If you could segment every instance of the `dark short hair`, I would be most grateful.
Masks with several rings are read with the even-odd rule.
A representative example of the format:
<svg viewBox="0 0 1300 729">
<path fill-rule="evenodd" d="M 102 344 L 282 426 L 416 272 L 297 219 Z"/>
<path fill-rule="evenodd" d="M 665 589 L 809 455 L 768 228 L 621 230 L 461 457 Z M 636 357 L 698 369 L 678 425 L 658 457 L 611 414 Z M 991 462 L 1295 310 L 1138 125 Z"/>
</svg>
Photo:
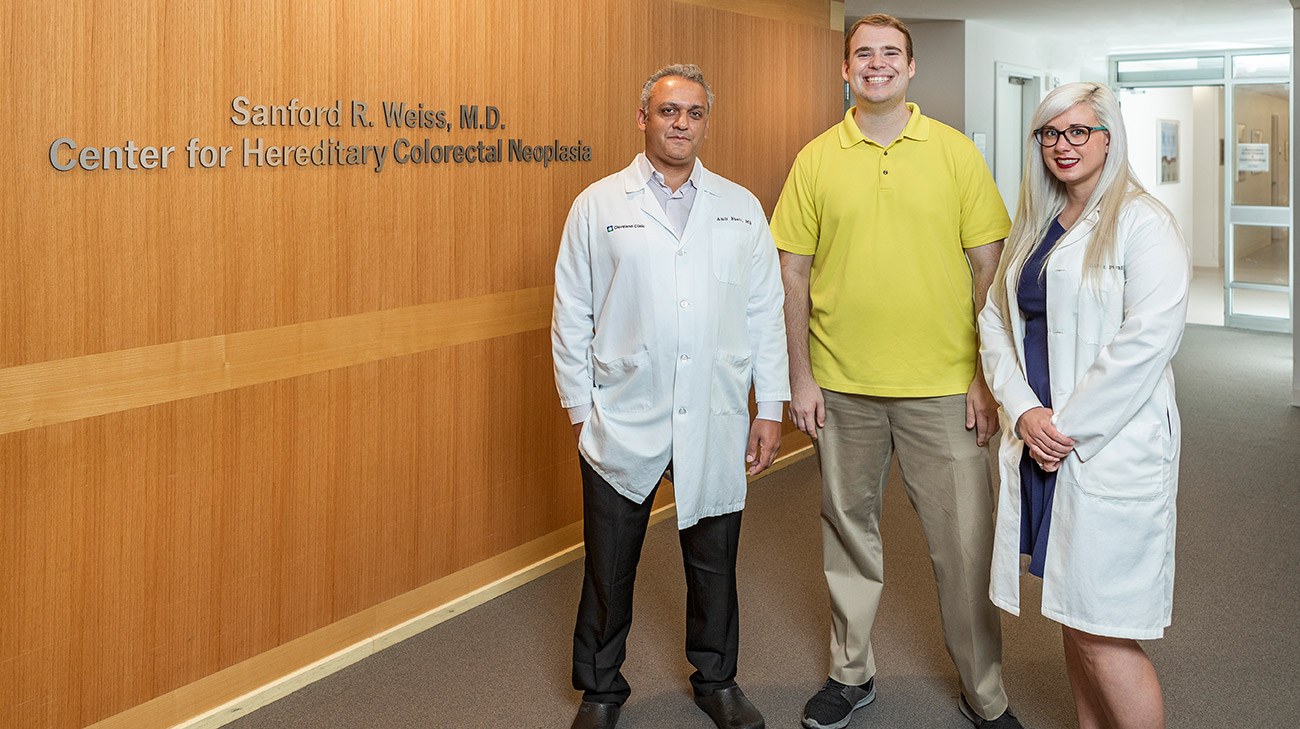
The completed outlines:
<svg viewBox="0 0 1300 729">
<path fill-rule="evenodd" d="M 705 91 L 707 102 L 707 111 L 711 111 L 713 100 L 713 93 L 705 79 L 703 73 L 699 67 L 693 64 L 674 64 L 655 71 L 644 83 L 641 96 L 641 109 L 648 111 L 649 99 L 654 85 L 664 77 L 679 77 L 699 84 Z"/>
<path fill-rule="evenodd" d="M 886 14 L 872 14 L 859 19 L 850 27 L 845 36 L 844 45 L 844 61 L 848 60 L 851 53 L 851 39 L 859 28 L 865 25 L 894 28 L 903 34 L 906 40 L 905 49 L 906 55 L 909 62 L 913 57 L 913 43 L 911 34 L 906 24 L 894 17 Z"/>
</svg>

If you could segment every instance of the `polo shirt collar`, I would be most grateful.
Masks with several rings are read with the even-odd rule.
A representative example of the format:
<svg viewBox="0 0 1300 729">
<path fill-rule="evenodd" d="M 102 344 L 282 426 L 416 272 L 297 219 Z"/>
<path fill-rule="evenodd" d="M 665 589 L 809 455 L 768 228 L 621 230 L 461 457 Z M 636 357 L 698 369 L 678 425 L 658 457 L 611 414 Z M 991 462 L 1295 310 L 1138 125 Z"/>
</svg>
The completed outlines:
<svg viewBox="0 0 1300 729">
<path fill-rule="evenodd" d="M 907 102 L 906 106 L 910 113 L 908 122 L 900 136 L 917 141 L 926 141 L 930 135 L 930 120 L 921 114 L 919 108 L 915 103 Z M 851 107 L 846 111 L 844 120 L 838 127 L 841 147 L 848 148 L 860 143 L 873 144 L 863 135 L 854 118 L 856 107 Z"/>
</svg>

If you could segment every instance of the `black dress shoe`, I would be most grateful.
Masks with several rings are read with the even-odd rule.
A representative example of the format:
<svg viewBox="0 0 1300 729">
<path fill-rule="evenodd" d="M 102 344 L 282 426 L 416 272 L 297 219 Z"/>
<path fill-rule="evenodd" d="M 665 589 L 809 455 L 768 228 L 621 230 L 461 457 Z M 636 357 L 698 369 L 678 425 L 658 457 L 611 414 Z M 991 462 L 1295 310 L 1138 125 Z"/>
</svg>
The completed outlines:
<svg viewBox="0 0 1300 729">
<path fill-rule="evenodd" d="M 763 716 L 745 696 L 737 685 L 704 696 L 696 695 L 695 702 L 714 722 L 719 729 L 762 729 L 766 726 Z"/>
<path fill-rule="evenodd" d="M 620 705 L 611 703 L 600 703 L 583 701 L 572 724 L 570 729 L 613 729 L 616 725 L 620 712 Z"/>
</svg>

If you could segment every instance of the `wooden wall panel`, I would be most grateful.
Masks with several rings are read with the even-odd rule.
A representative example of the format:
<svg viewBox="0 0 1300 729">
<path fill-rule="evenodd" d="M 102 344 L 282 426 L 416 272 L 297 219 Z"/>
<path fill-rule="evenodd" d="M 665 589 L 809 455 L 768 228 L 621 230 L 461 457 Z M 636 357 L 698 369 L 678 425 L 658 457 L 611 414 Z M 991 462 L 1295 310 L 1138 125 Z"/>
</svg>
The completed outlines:
<svg viewBox="0 0 1300 729">
<path fill-rule="evenodd" d="M 0 127 L 0 447 L 0 726 L 66 729 L 91 724 L 173 692 L 561 530 L 581 516 L 572 434 L 554 394 L 544 308 L 561 224 L 575 195 L 589 183 L 626 165 L 641 145 L 634 114 L 643 77 L 666 62 L 695 61 L 708 73 L 718 98 L 702 157 L 709 167 L 751 188 L 770 212 L 797 149 L 840 117 L 839 35 L 813 20 L 830 7 L 819 0 L 768 0 L 745 11 L 728 0 L 697 2 L 594 0 L 476 3 L 465 0 L 238 0 L 7 3 L 0 12 L 0 97 L 10 121 Z M 460 103 L 498 106 L 509 137 L 591 145 L 591 163 L 464 165 L 256 169 L 237 162 L 242 137 L 296 145 L 333 137 L 351 144 L 389 144 L 399 136 L 422 139 L 425 131 L 386 129 L 378 119 L 384 99 L 456 111 Z M 236 94 L 260 103 L 367 101 L 372 128 L 237 128 L 227 119 Z M 48 145 L 61 136 L 83 145 L 176 145 L 167 171 L 54 171 Z M 190 139 L 236 147 L 226 169 L 186 168 L 184 145 Z M 494 139 L 498 134 L 458 130 L 427 133 L 450 144 Z"/>
<path fill-rule="evenodd" d="M 108 7 L 88 2 L 11 5 L 8 46 L 31 50 L 40 64 L 11 53 L 7 99 L 18 123 L 0 131 L 6 150 L 5 260 L 19 264 L 5 273 L 23 305 L 0 318 L 0 364 L 16 365 L 548 284 L 551 246 L 518 244 L 551 239 L 575 194 L 596 177 L 619 168 L 639 148 L 633 117 L 640 80 L 658 64 L 696 60 L 712 75 L 720 103 L 704 158 L 726 175 L 735 161 L 778 153 L 781 160 L 753 161 L 771 174 L 743 177 L 770 207 L 794 150 L 824 125 L 827 101 L 802 109 L 768 108 L 775 83 L 795 77 L 794 91 L 835 66 L 809 37 L 827 33 L 690 5 L 661 2 L 630 5 L 598 0 L 509 5 L 442 2 L 222 3 L 136 0 Z M 228 120 L 230 99 L 241 93 L 262 104 L 365 99 L 374 118 L 382 99 L 443 106 L 480 101 L 500 106 L 510 134 L 538 141 L 582 139 L 593 147 L 596 161 L 587 165 L 388 166 L 381 174 L 362 168 L 181 169 L 187 139 L 237 146 L 244 135 L 289 143 L 314 143 L 325 135 L 357 143 L 391 143 L 398 130 L 234 127 Z M 60 135 L 88 144 L 177 144 L 173 170 L 56 172 L 45 159 L 49 144 Z M 671 44 L 644 27 L 683 27 Z M 755 136 L 774 126 L 781 138 L 754 146 Z M 472 141 L 482 136 L 455 129 L 448 142 Z M 549 20 L 549 33 L 526 19 Z M 529 51 L 543 62 L 522 60 Z"/>
<path fill-rule="evenodd" d="M 721 10 L 763 18 L 779 20 L 788 23 L 806 24 L 822 28 L 828 28 L 828 19 L 832 13 L 830 7 L 836 3 L 823 0 L 682 0 L 686 2 Z M 842 23 L 839 27 L 833 28 L 842 32 L 843 28 Z"/>
<path fill-rule="evenodd" d="M 536 367 L 511 386 L 497 387 L 489 380 L 495 363 L 540 361 L 549 356 L 549 332 L 536 331 L 3 436 L 0 443 L 6 516 L 15 528 L 6 530 L 6 603 L 14 600 L 21 630 L 9 632 L 20 694 L 12 706 L 30 708 L 59 695 L 59 682 L 78 679 L 86 699 L 80 721 L 113 714 L 120 692 L 164 692 L 552 531 L 580 517 L 580 491 L 569 431 L 552 397 L 547 368 Z M 71 725 L 34 723 L 22 712 L 18 726 Z M 505 422 L 491 413 L 512 412 Z"/>
</svg>

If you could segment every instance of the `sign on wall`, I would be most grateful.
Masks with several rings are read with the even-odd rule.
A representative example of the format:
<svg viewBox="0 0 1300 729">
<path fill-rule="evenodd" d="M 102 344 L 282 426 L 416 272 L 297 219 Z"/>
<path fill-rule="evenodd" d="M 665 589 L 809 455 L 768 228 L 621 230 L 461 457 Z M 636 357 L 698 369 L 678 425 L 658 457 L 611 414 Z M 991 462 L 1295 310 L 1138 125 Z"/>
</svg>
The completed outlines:
<svg viewBox="0 0 1300 729">
<path fill-rule="evenodd" d="M 1237 163 L 1236 168 L 1238 172 L 1269 172 L 1269 143 L 1237 143 Z"/>
<path fill-rule="evenodd" d="M 376 111 L 366 102 L 337 100 L 326 106 L 308 105 L 295 98 L 283 105 L 256 104 L 243 95 L 232 99 L 230 121 L 236 127 L 313 128 L 329 133 L 312 142 L 291 144 L 262 137 L 245 137 L 237 144 L 226 145 L 192 137 L 184 145 L 121 143 L 93 144 L 66 137 L 55 139 L 49 147 L 49 163 L 59 171 L 126 171 L 183 168 L 360 166 L 381 173 L 387 165 L 444 165 L 510 163 L 536 163 L 547 169 L 551 163 L 591 162 L 593 149 L 579 140 L 569 143 L 554 138 L 551 142 L 498 136 L 478 140 L 475 144 L 446 144 L 435 138 L 456 128 L 500 135 L 507 129 L 499 108 L 489 105 L 459 105 L 459 114 L 453 117 L 447 110 L 384 100 Z M 355 144 L 333 129 L 371 129 L 380 121 L 386 129 L 417 132 L 380 144 Z"/>
</svg>

